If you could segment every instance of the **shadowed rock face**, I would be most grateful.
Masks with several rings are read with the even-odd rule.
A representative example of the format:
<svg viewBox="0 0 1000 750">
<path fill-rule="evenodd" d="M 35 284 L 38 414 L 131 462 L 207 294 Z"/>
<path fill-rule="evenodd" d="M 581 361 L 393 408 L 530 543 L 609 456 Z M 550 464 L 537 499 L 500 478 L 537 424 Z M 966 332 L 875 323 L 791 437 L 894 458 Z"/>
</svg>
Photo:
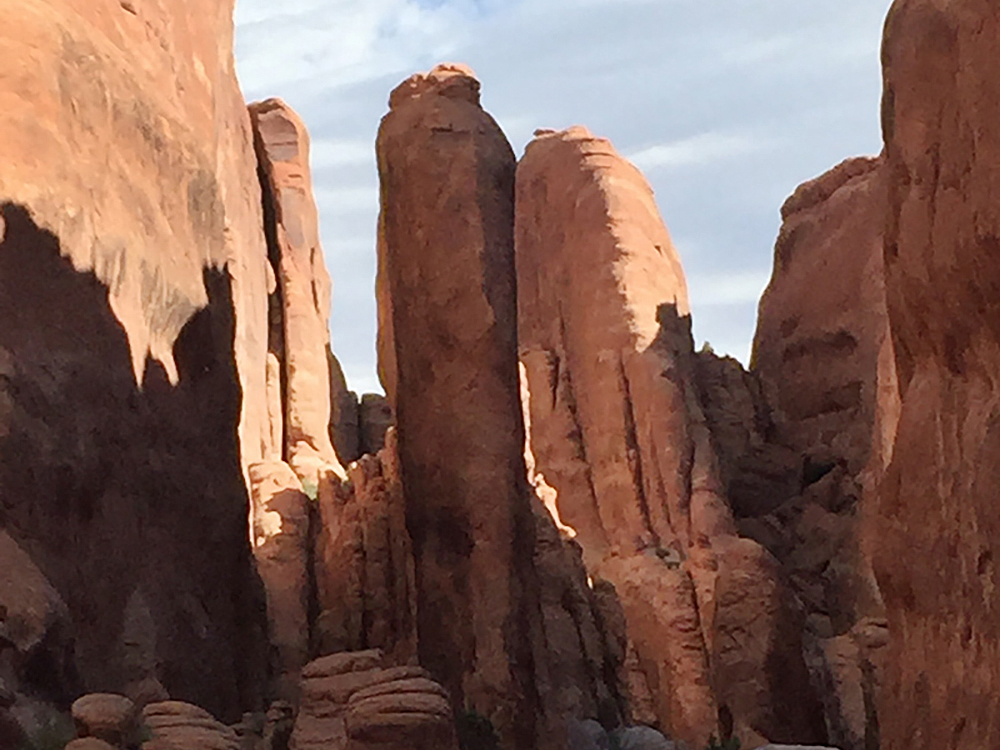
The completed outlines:
<svg viewBox="0 0 1000 750">
<path fill-rule="evenodd" d="M 741 516 L 740 531 L 760 541 L 780 560 L 806 612 L 814 676 L 823 688 L 830 741 L 846 750 L 863 750 L 879 743 L 875 710 L 882 639 L 867 636 L 885 628 L 884 609 L 863 544 L 864 527 L 876 510 L 876 486 L 884 470 L 884 458 L 893 437 L 898 409 L 885 298 L 885 277 L 882 252 L 887 174 L 883 159 L 851 159 L 798 188 L 782 209 L 784 221 L 776 246 L 773 277 L 761 300 L 751 378 L 759 381 L 770 408 L 765 420 L 757 420 L 756 446 L 737 446 L 733 439 L 719 444 L 729 463 L 737 466 L 733 502 Z M 784 452 L 793 457 L 785 477 L 794 477 L 793 486 L 770 471 L 767 460 Z M 714 423 L 727 421 L 713 414 Z"/>
<path fill-rule="evenodd" d="M 24 209 L 7 203 L 1 210 L 7 228 L 0 249 L 0 402 L 0 523 L 28 551 L 67 604 L 76 638 L 76 664 L 86 690 L 122 691 L 132 681 L 146 677 L 129 653 L 129 643 L 149 643 L 144 660 L 171 694 L 211 708 L 222 716 L 234 716 L 259 701 L 264 675 L 260 590 L 246 542 L 248 503 L 241 475 L 237 438 L 241 399 L 233 352 L 233 314 L 229 279 L 224 273 L 207 271 L 204 278 L 210 302 L 184 325 L 172 349 L 178 381 L 172 386 L 163 368 L 149 360 L 141 388 L 135 384 L 127 337 L 110 306 L 107 288 L 92 274 L 74 271 L 55 236 L 37 227 Z M 155 623 L 152 633 L 131 633 L 125 613 L 135 596 L 149 611 L 140 621 Z"/>
<path fill-rule="evenodd" d="M 0 82 L 0 138 L 8 155 L 0 166 L 0 321 L 0 524 L 34 560 L 65 602 L 77 638 L 75 656 L 84 689 L 122 691 L 134 680 L 155 676 L 174 695 L 200 703 L 226 719 L 258 704 L 263 683 L 263 603 L 247 545 L 247 500 L 240 463 L 256 461 L 265 449 L 266 259 L 249 121 L 232 69 L 232 2 L 204 4 L 183 0 L 137 4 L 132 13 L 117 3 L 54 1 L 19 3 L 5 10 L 0 49 L 19 71 Z"/>
<path fill-rule="evenodd" d="M 553 490 L 561 521 L 575 530 L 589 569 L 613 582 L 621 597 L 629 632 L 661 729 L 696 746 L 718 732 L 718 710 L 730 711 L 742 738 L 823 739 L 822 719 L 810 687 L 802 654 L 801 625 L 775 560 L 754 541 L 739 538 L 724 493 L 709 430 L 699 401 L 685 282 L 680 263 L 645 179 L 606 142 L 580 127 L 561 132 L 541 131 L 518 166 L 516 224 L 520 353 L 530 387 L 531 437 L 537 472 Z"/>
<path fill-rule="evenodd" d="M 402 476 L 415 559 L 420 660 L 450 691 L 457 708 L 471 707 L 492 718 L 508 745 L 528 748 L 536 745 L 538 707 L 532 666 L 530 628 L 538 609 L 531 606 L 533 525 L 523 454 L 524 440 L 518 383 L 513 236 L 514 155 L 497 125 L 479 106 L 479 85 L 466 68 L 442 65 L 428 74 L 411 77 L 393 92 L 377 141 L 382 202 L 381 241 L 393 331 L 396 383 L 395 399 Z"/>
<path fill-rule="evenodd" d="M 890 640 L 882 715 L 882 747 L 891 750 L 947 747 L 966 750 L 1000 745 L 995 699 L 1000 689 L 1000 601 L 996 585 L 1000 545 L 1000 514 L 996 501 L 1000 478 L 1000 395 L 996 375 L 1000 360 L 1000 266 L 997 262 L 1000 238 L 1000 79 L 997 53 L 1000 24 L 995 5 L 985 0 L 961 0 L 949 3 L 909 0 L 894 3 L 886 25 L 883 55 L 885 84 L 882 117 L 889 181 L 885 245 L 886 293 L 902 406 L 895 445 L 881 491 L 872 539 L 875 568 L 888 611 Z"/>
</svg>

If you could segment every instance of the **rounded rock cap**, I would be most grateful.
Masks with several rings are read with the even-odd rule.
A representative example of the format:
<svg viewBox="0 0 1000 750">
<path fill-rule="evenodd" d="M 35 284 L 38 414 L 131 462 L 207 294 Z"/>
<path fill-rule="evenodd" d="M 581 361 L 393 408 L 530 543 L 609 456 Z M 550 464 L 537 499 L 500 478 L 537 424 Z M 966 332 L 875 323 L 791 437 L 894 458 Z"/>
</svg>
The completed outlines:
<svg viewBox="0 0 1000 750">
<path fill-rule="evenodd" d="M 64 750 L 117 750 L 114 745 L 109 744 L 103 740 L 93 737 L 74 739 L 65 746 Z"/>
<path fill-rule="evenodd" d="M 473 70 L 467 65 L 460 63 L 443 63 L 435 66 L 430 72 L 415 74 L 404 81 L 391 92 L 389 102 L 390 109 L 394 109 L 407 102 L 427 95 L 440 96 L 451 99 L 466 101 L 476 106 L 480 106 L 480 94 L 481 86 Z"/>
<path fill-rule="evenodd" d="M 80 737 L 92 737 L 99 738 L 113 744 L 119 744 L 131 730 L 137 713 L 135 705 L 130 699 L 122 695 L 107 693 L 96 693 L 86 695 L 76 700 L 71 707 L 71 713 Z"/>
</svg>

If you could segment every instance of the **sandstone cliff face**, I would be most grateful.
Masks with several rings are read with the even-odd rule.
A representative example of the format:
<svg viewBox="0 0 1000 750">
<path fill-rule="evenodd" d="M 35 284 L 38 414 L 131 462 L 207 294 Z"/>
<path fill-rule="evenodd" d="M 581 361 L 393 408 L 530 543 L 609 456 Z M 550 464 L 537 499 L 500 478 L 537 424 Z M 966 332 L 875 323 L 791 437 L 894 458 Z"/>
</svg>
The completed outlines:
<svg viewBox="0 0 1000 750">
<path fill-rule="evenodd" d="M 266 259 L 248 116 L 233 74 L 231 2 L 203 4 L 181 0 L 141 5 L 133 14 L 116 3 L 53 2 L 20 3 L 6 10 L 0 41 L 5 59 L 18 62 L 0 84 L 0 132 L 7 155 L 0 167 L 0 321 L 0 524 L 34 560 L 64 600 L 76 634 L 75 661 L 85 689 L 121 689 L 150 671 L 172 694 L 201 703 L 220 716 L 234 716 L 261 700 L 263 625 L 247 539 L 247 498 L 240 465 L 260 458 L 266 442 L 264 417 Z M 153 651 L 139 660 L 126 659 L 126 642 L 141 642 Z M 156 630 L 138 634 L 128 629 L 152 621 Z"/>
<path fill-rule="evenodd" d="M 299 116 L 280 100 L 272 99 L 250 107 L 260 168 L 270 260 L 277 283 L 270 303 L 281 322 L 271 338 L 270 348 L 281 364 L 283 456 L 301 478 L 316 486 L 321 468 L 339 465 L 330 435 L 331 403 L 331 371 L 328 356 L 330 335 L 328 327 L 331 285 L 319 240 L 317 209 L 313 200 L 309 159 L 309 136 Z"/>
<path fill-rule="evenodd" d="M 539 707 L 532 666 L 531 629 L 538 605 L 532 606 L 533 522 L 524 462 L 517 362 L 513 225 L 514 156 L 500 129 L 479 106 L 479 84 L 465 68 L 442 66 L 428 74 L 411 77 L 393 92 L 377 141 L 382 200 L 381 241 L 393 331 L 400 461 L 416 570 L 419 661 L 448 688 L 457 709 L 471 707 L 494 721 L 506 745 L 529 748 L 537 745 Z"/>
<path fill-rule="evenodd" d="M 883 748 L 980 748 L 1000 745 L 995 702 L 1000 686 L 996 562 L 1000 557 L 996 500 L 1000 403 L 996 381 L 1000 332 L 998 249 L 1000 206 L 996 199 L 1000 175 L 1000 79 L 997 75 L 997 36 L 1000 24 L 994 4 L 980 0 L 945 3 L 911 0 L 894 3 L 887 22 L 883 52 L 885 87 L 882 116 L 889 184 L 885 243 L 886 293 L 902 405 L 891 463 L 881 490 L 872 543 L 875 569 L 888 610 L 890 641 L 882 719 Z"/>
<path fill-rule="evenodd" d="M 541 131 L 518 166 L 516 230 L 520 348 L 530 387 L 531 439 L 539 473 L 554 490 L 560 519 L 575 530 L 589 568 L 607 578 L 619 591 L 640 667 L 648 683 L 659 725 L 674 736 L 697 745 L 718 732 L 717 711 L 731 712 L 745 738 L 762 735 L 771 739 L 820 740 L 824 733 L 803 660 L 798 617 L 774 559 L 756 543 L 739 537 L 721 485 L 716 455 L 698 398 L 686 288 L 680 264 L 644 178 L 605 141 L 577 127 L 560 133 Z"/>
</svg>

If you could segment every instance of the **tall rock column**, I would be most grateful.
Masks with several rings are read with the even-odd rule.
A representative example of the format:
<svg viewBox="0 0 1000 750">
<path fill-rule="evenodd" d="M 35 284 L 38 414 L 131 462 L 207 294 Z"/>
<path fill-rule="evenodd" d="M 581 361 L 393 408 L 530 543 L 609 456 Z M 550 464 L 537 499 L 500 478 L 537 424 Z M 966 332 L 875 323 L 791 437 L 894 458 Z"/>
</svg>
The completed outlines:
<svg viewBox="0 0 1000 750">
<path fill-rule="evenodd" d="M 316 486 L 320 469 L 332 466 L 342 473 L 329 433 L 331 407 L 330 366 L 327 353 L 330 335 L 328 326 L 331 286 L 319 239 L 317 210 L 313 199 L 309 163 L 309 136 L 299 116 L 280 100 L 271 99 L 250 106 L 264 194 L 265 218 L 270 259 L 274 268 L 277 284 L 275 292 L 281 313 L 281 346 L 277 355 L 282 364 L 284 457 L 302 480 Z"/>
<path fill-rule="evenodd" d="M 890 640 L 881 724 L 884 750 L 974 749 L 1000 746 L 996 697 L 1000 692 L 1000 599 L 997 565 L 1000 560 L 1000 471 L 1000 200 L 1000 16 L 991 0 L 898 0 L 889 12 L 883 48 L 884 90 L 882 121 L 889 177 L 888 210 L 884 248 L 888 310 L 902 405 L 894 449 L 882 488 L 872 541 L 875 569 L 888 611 Z"/>
<path fill-rule="evenodd" d="M 377 141 L 382 207 L 382 241 L 396 361 L 396 405 L 401 469 L 416 570 L 419 659 L 450 691 L 456 708 L 470 707 L 493 720 L 506 747 L 535 748 L 538 712 L 530 650 L 533 520 L 527 487 L 517 361 L 513 221 L 515 159 L 503 133 L 479 103 L 479 82 L 462 66 L 439 66 L 428 74 L 411 77 L 393 92 Z"/>
<path fill-rule="evenodd" d="M 715 453 L 697 395 L 687 293 L 680 262 L 644 177 L 607 142 L 578 127 L 561 132 L 539 131 L 518 167 L 516 221 L 520 355 L 529 380 L 532 442 L 537 472 L 555 492 L 560 519 L 576 530 L 588 568 L 613 583 L 619 592 L 641 669 L 645 673 L 661 728 L 692 745 L 703 745 L 719 731 L 718 716 L 730 711 L 744 740 L 762 736 L 775 741 L 823 740 L 820 716 L 809 688 L 795 612 L 772 557 L 754 541 L 739 538 L 721 486 Z"/>
</svg>

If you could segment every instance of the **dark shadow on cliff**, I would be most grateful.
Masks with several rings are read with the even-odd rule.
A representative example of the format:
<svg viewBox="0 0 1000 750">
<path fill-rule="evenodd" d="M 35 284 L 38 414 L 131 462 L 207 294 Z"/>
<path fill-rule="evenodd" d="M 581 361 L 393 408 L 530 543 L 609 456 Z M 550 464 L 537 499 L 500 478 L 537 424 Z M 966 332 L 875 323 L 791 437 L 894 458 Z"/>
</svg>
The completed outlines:
<svg viewBox="0 0 1000 750">
<path fill-rule="evenodd" d="M 0 397 L 0 460 L 0 523 L 35 560 L 68 604 L 75 628 L 77 665 L 86 691 L 122 691 L 128 682 L 156 674 L 173 698 L 194 701 L 228 722 L 261 702 L 264 619 L 263 596 L 252 565 L 247 532 L 248 501 L 241 476 L 237 435 L 241 398 L 233 349 L 234 322 L 229 278 L 225 270 L 203 272 L 210 303 L 188 321 L 173 347 L 180 382 L 171 386 L 160 363 L 148 360 L 141 389 L 135 383 L 126 333 L 110 308 L 107 289 L 91 272 L 79 272 L 61 255 L 59 238 L 34 224 L 26 209 L 9 203 L 0 207 L 7 231 L 0 247 Z"/>
</svg>

